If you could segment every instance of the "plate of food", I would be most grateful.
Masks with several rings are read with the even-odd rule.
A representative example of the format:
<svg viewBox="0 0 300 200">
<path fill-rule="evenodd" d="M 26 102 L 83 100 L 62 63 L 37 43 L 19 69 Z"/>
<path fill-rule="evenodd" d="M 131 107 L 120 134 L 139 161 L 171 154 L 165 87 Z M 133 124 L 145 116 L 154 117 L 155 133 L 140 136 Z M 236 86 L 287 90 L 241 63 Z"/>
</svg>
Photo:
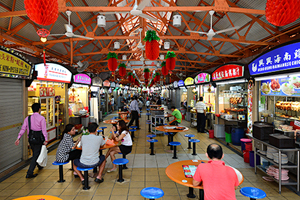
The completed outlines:
<svg viewBox="0 0 300 200">
<path fill-rule="evenodd" d="M 291 77 L 290 81 L 290 85 L 291 83 L 292 85 L 295 89 L 300 89 L 300 78 L 295 76 L 296 77 Z"/>
<path fill-rule="evenodd" d="M 184 127 L 175 127 L 175 130 L 184 130 L 186 128 Z"/>
<path fill-rule="evenodd" d="M 276 81 L 276 79 L 272 79 L 271 82 L 271 86 L 270 86 L 272 91 L 280 91 L 280 86 L 278 78 Z"/>
<path fill-rule="evenodd" d="M 266 95 L 270 94 L 271 90 L 269 82 L 265 83 L 263 83 L 261 87 L 261 91 Z"/>
<path fill-rule="evenodd" d="M 281 85 L 281 89 L 283 93 L 289 96 L 290 96 L 295 92 L 294 89 L 293 85 L 289 83 L 284 83 Z"/>
</svg>

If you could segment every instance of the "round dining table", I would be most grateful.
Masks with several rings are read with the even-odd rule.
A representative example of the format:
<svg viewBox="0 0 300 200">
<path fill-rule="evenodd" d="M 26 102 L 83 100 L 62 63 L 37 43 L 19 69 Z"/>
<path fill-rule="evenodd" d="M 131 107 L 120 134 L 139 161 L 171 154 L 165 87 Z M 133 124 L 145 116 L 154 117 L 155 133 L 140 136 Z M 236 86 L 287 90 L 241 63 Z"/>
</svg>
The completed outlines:
<svg viewBox="0 0 300 200">
<path fill-rule="evenodd" d="M 129 112 L 121 111 L 122 112 L 118 112 L 118 117 L 121 119 L 127 119 L 127 116 Z M 123 115 L 124 117 L 122 117 Z M 125 115 L 126 116 L 124 116 L 124 115 Z"/>
<path fill-rule="evenodd" d="M 62 199 L 55 196 L 45 195 L 34 195 L 30 196 L 27 196 L 13 199 L 16 200 L 42 200 L 40 199 L 47 200 L 62 200 Z"/>
<path fill-rule="evenodd" d="M 113 125 L 118 124 L 116 123 L 120 120 L 124 120 L 122 119 L 116 119 L 112 120 L 107 120 L 103 121 L 103 123 L 108 124 L 115 124 Z M 125 123 L 127 123 L 131 120 L 124 119 Z"/>
<path fill-rule="evenodd" d="M 114 141 L 114 142 L 113 146 L 112 144 L 106 144 L 102 146 L 101 145 L 99 150 L 102 150 L 114 147 L 119 145 L 119 142 L 118 141 Z M 82 147 L 80 147 L 76 146 L 75 149 L 80 150 L 82 150 Z"/>
<path fill-rule="evenodd" d="M 193 193 L 193 188 L 198 189 L 199 189 L 200 197 L 199 199 L 203 200 L 204 198 L 204 194 L 203 187 L 202 185 L 198 186 L 193 186 L 193 177 L 187 178 L 184 172 L 183 167 L 185 165 L 193 165 L 197 166 L 202 163 L 206 163 L 209 161 L 205 160 L 182 160 L 184 161 L 179 161 L 171 164 L 166 168 L 165 172 L 168 177 L 173 181 L 179 184 L 189 187 L 189 192 L 187 195 L 187 197 L 191 198 L 195 198 L 195 196 Z M 232 167 L 235 171 L 237 175 L 239 181 L 239 185 L 243 184 L 244 178 L 241 172 L 236 169 Z"/>
</svg>

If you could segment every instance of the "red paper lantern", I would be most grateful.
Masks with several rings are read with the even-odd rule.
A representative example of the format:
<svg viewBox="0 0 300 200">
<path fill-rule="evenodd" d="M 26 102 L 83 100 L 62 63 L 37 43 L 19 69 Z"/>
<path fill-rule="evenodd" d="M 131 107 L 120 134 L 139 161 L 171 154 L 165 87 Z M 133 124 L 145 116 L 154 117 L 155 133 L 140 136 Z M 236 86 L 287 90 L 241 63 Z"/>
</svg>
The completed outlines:
<svg viewBox="0 0 300 200">
<path fill-rule="evenodd" d="M 58 1 L 56 0 L 24 0 L 24 3 L 27 15 L 31 20 L 37 24 L 45 26 L 55 23 L 58 17 Z"/>
<path fill-rule="evenodd" d="M 115 58 L 111 58 L 109 59 L 108 60 L 108 69 L 111 71 L 115 71 L 116 70 L 118 66 L 117 59 Z"/>
<path fill-rule="evenodd" d="M 300 14 L 300 1 L 298 0 L 267 0 L 265 12 L 265 14 L 267 21 L 276 26 L 284 26 L 291 23 L 295 21 L 299 18 Z"/>
<path fill-rule="evenodd" d="M 171 58 L 167 58 L 166 61 L 166 68 L 171 71 L 175 69 L 176 62 L 175 57 L 169 57 Z"/>
<path fill-rule="evenodd" d="M 150 70 L 147 68 L 145 68 L 144 71 L 144 76 L 145 80 L 149 79 L 150 75 Z"/>
<path fill-rule="evenodd" d="M 163 76 L 164 76 L 168 75 L 168 71 L 169 71 L 166 66 L 163 66 L 161 71 Z"/>
<path fill-rule="evenodd" d="M 126 65 L 123 63 L 121 63 L 118 68 L 119 70 L 119 75 L 122 77 L 126 75 Z"/>
<path fill-rule="evenodd" d="M 159 43 L 155 40 L 153 40 L 150 42 L 147 41 L 145 45 L 145 49 L 146 57 L 150 60 L 156 60 L 159 56 Z"/>
</svg>

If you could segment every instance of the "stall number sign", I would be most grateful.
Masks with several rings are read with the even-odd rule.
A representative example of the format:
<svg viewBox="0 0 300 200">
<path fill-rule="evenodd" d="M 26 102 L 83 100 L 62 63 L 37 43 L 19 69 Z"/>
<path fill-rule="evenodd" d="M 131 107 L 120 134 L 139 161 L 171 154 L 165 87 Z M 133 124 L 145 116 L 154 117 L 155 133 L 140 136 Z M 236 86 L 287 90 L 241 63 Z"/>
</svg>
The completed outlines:
<svg viewBox="0 0 300 200">
<path fill-rule="evenodd" d="M 215 81 L 230 79 L 235 78 L 243 77 L 244 75 L 244 67 L 240 65 L 232 64 L 227 64 L 229 65 L 224 65 L 215 70 L 212 75 L 212 80 Z"/>
<path fill-rule="evenodd" d="M 5 52 L 4 50 L 0 50 L 0 73 L 10 74 L 17 75 L 30 76 L 31 69 L 31 65 L 14 55 L 9 52 Z"/>
<path fill-rule="evenodd" d="M 74 82 L 77 83 L 87 84 L 90 85 L 91 83 L 91 79 L 88 75 L 84 74 L 76 74 L 78 75 L 74 75 Z"/>
<path fill-rule="evenodd" d="M 39 80 L 50 81 L 58 82 L 69 83 L 71 82 L 71 75 L 72 75 L 70 71 L 64 67 L 58 64 L 52 63 L 46 63 L 46 65 L 43 64 L 45 63 L 42 63 L 35 65 L 35 69 L 38 73 L 37 79 Z"/>
<path fill-rule="evenodd" d="M 52 87 L 40 87 L 39 89 L 40 97 L 44 97 L 55 96 L 55 89 Z"/>
<path fill-rule="evenodd" d="M 184 84 L 187 86 L 193 85 L 194 83 L 194 79 L 190 77 L 189 77 L 185 79 Z"/>
<path fill-rule="evenodd" d="M 210 82 L 210 74 L 205 73 L 201 73 L 197 75 L 194 79 L 195 84 L 203 83 L 208 82 Z"/>
<path fill-rule="evenodd" d="M 296 68 L 300 67 L 300 42 L 296 43 L 295 43 L 280 47 L 270 51 L 260 56 L 250 63 L 249 66 L 250 75 L 256 75 L 260 74 L 267 73 Z"/>
</svg>

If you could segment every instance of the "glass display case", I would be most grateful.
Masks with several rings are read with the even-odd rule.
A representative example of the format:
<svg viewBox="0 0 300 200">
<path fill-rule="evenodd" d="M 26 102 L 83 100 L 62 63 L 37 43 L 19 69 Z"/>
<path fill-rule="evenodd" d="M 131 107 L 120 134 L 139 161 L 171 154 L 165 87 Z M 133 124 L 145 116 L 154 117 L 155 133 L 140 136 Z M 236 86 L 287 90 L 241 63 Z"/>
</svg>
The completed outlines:
<svg viewBox="0 0 300 200">
<path fill-rule="evenodd" d="M 40 97 L 41 111 L 41 115 L 45 117 L 46 121 L 46 125 L 47 129 L 49 129 L 55 127 L 55 101 L 54 97 Z"/>
<path fill-rule="evenodd" d="M 31 109 L 32 104 L 37 103 L 39 103 L 39 97 L 31 96 L 29 97 L 28 98 L 28 116 L 29 116 L 33 114 L 32 107 Z"/>
</svg>

